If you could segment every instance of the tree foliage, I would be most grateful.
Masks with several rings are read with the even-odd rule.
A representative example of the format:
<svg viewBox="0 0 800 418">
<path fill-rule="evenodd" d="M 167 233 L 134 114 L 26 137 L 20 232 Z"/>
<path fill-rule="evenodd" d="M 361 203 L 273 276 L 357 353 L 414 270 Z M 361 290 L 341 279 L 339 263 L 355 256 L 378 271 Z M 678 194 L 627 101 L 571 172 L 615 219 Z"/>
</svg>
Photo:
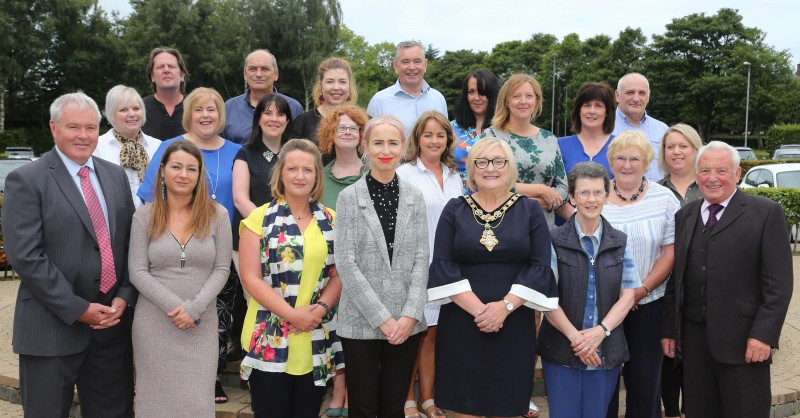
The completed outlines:
<svg viewBox="0 0 800 418">
<path fill-rule="evenodd" d="M 311 94 L 319 62 L 331 55 L 341 56 L 351 62 L 359 92 L 359 104 L 365 106 L 374 93 L 394 83 L 397 77 L 392 68 L 395 46 L 388 42 L 373 44 L 344 26 L 338 0 L 130 0 L 133 11 L 128 17 L 108 16 L 95 0 L 6 0 L 0 11 L 0 112 L 0 128 L 46 129 L 49 103 L 60 94 L 82 88 L 101 104 L 109 87 L 119 83 L 136 87 L 143 96 L 150 93 L 149 79 L 144 73 L 150 49 L 159 46 L 173 46 L 182 52 L 188 66 L 187 89 L 203 86 L 214 87 L 225 99 L 241 93 L 245 87 L 242 72 L 244 56 L 254 49 L 267 48 L 276 56 L 280 72 L 277 89 L 312 107 Z M 777 123 L 800 123 L 800 80 L 792 74 L 789 54 L 766 44 L 763 30 L 745 26 L 738 10 L 723 8 L 715 14 L 698 13 L 674 19 L 650 41 L 638 28 L 625 27 L 616 36 L 598 35 L 584 39 L 573 33 L 559 39 L 551 34 L 533 33 L 528 39 L 499 42 L 490 52 L 469 50 L 443 51 L 430 44 L 424 50 L 429 63 L 426 81 L 443 93 L 452 108 L 467 73 L 485 67 L 502 79 L 519 72 L 535 75 L 543 87 L 544 111 L 535 123 L 562 135 L 570 132 L 569 116 L 577 89 L 586 81 L 606 81 L 614 88 L 620 76 L 631 71 L 643 72 L 651 82 L 651 98 L 647 112 L 669 124 L 684 122 L 697 127 L 705 139 L 713 135 L 739 135 L 745 130 L 746 62 L 750 63 L 750 109 L 747 132 L 756 137 Z"/>
</svg>

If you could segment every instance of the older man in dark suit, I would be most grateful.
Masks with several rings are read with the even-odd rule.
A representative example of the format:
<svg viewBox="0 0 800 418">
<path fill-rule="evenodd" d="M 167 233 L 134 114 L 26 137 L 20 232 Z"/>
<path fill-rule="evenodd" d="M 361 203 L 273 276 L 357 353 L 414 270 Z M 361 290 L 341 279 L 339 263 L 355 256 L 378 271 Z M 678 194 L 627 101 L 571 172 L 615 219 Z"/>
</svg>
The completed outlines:
<svg viewBox="0 0 800 418">
<path fill-rule="evenodd" d="M 662 344 L 666 356 L 673 357 L 682 353 L 684 364 L 684 383 L 687 418 L 741 417 L 756 418 L 769 417 L 771 401 L 770 370 L 772 350 L 778 347 L 781 330 L 792 294 L 793 280 L 792 260 L 785 217 L 782 208 L 776 202 L 737 191 L 737 184 L 741 171 L 738 152 L 725 143 L 714 141 L 700 150 L 697 161 L 697 182 L 705 199 L 686 204 L 676 215 L 675 263 L 672 278 L 668 284 L 664 307 Z"/>
<path fill-rule="evenodd" d="M 21 396 L 26 417 L 67 417 L 76 384 L 79 392 L 82 417 L 129 417 L 132 411 L 131 312 L 137 293 L 128 280 L 127 251 L 132 216 L 134 208 L 126 177 L 122 168 L 91 155 L 97 145 L 100 114 L 95 101 L 82 93 L 72 93 L 57 98 L 51 106 L 50 128 L 55 142 L 54 149 L 35 161 L 14 171 L 7 177 L 2 213 L 2 224 L 8 258 L 21 278 L 14 319 L 13 342 L 14 352 L 19 354 Z"/>
</svg>

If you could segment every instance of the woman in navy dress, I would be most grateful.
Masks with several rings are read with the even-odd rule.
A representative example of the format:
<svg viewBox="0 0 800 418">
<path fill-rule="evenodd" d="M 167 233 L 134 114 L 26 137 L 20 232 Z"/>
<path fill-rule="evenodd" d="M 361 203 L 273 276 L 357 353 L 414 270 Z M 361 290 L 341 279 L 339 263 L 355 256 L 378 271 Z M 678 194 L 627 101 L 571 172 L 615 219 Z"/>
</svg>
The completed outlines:
<svg viewBox="0 0 800 418">
<path fill-rule="evenodd" d="M 436 343 L 436 366 L 435 397 L 437 405 L 444 409 L 455 411 L 458 416 L 516 416 L 526 413 L 533 384 L 534 365 L 530 360 L 534 354 L 536 341 L 534 309 L 552 310 L 557 308 L 557 285 L 549 265 L 550 241 L 547 223 L 538 202 L 510 192 L 517 179 L 516 163 L 508 143 L 498 138 L 484 138 L 472 147 L 467 159 L 468 180 L 472 195 L 453 199 L 445 206 L 438 225 L 429 277 L 428 293 L 429 301 L 442 304 Z"/>
</svg>

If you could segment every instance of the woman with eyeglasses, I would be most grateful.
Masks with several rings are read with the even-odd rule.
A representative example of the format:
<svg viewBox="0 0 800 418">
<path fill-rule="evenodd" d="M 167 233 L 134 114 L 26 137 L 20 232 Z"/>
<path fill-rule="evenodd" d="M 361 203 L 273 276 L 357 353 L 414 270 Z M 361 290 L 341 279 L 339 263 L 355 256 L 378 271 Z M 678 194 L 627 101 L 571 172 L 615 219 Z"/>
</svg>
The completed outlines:
<svg viewBox="0 0 800 418">
<path fill-rule="evenodd" d="M 368 120 L 368 116 L 364 110 L 358 107 L 349 105 L 344 105 L 334 109 L 321 120 L 318 131 L 320 151 L 331 160 L 324 167 L 323 174 L 325 185 L 325 193 L 322 202 L 326 207 L 335 209 L 339 193 L 348 186 L 356 182 L 366 171 L 366 167 L 360 156 L 360 145 L 364 128 Z"/>
<path fill-rule="evenodd" d="M 517 180 L 517 166 L 511 147 L 503 139 L 488 137 L 480 140 L 470 150 L 467 160 L 468 183 L 473 194 L 450 200 L 444 208 L 438 223 L 428 284 L 428 300 L 441 305 L 436 341 L 434 398 L 438 407 L 456 412 L 457 417 L 484 416 L 519 416 L 529 411 L 529 400 L 533 387 L 534 364 L 531 360 L 536 348 L 535 310 L 552 310 L 558 307 L 557 287 L 550 265 L 550 237 L 546 220 L 538 202 L 510 191 Z"/>
<path fill-rule="evenodd" d="M 545 373 L 550 416 L 558 417 L 604 418 L 618 380 L 620 366 L 629 356 L 621 324 L 633 305 L 634 289 L 641 285 L 625 234 L 613 228 L 601 213 L 610 191 L 610 179 L 604 167 L 595 162 L 581 162 L 574 166 L 568 176 L 569 197 L 577 211 L 565 224 L 551 231 L 552 243 L 551 267 L 556 275 L 559 291 L 559 309 L 546 313 L 539 336 L 538 349 Z"/>
<path fill-rule="evenodd" d="M 612 139 L 608 149 L 608 158 L 614 178 L 612 182 L 612 191 L 602 213 L 612 226 L 627 234 L 642 285 L 634 290 L 634 306 L 624 321 L 624 332 L 628 346 L 630 358 L 622 367 L 626 390 L 626 418 L 661 418 L 660 384 L 663 354 L 661 347 L 661 317 L 665 284 L 674 263 L 675 213 L 681 208 L 678 200 L 669 189 L 645 178 L 645 174 L 654 156 L 654 151 L 649 141 L 639 131 L 627 131 Z"/>
</svg>

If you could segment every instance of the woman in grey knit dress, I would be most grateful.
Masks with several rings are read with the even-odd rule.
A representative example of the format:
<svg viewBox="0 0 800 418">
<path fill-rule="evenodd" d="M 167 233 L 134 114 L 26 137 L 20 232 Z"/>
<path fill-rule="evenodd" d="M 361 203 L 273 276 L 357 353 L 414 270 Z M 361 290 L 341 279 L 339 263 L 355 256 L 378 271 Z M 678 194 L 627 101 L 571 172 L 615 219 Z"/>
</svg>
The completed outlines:
<svg viewBox="0 0 800 418">
<path fill-rule="evenodd" d="M 134 216 L 129 251 L 130 280 L 140 293 L 133 322 L 132 338 L 136 371 L 136 417 L 213 417 L 215 413 L 213 398 L 218 346 L 217 337 L 216 297 L 228 278 L 231 255 L 231 232 L 227 210 L 209 198 L 205 181 L 197 181 L 204 172 L 203 161 L 200 150 L 190 141 L 175 141 L 165 150 L 158 171 L 155 201 L 138 209 Z"/>
</svg>

